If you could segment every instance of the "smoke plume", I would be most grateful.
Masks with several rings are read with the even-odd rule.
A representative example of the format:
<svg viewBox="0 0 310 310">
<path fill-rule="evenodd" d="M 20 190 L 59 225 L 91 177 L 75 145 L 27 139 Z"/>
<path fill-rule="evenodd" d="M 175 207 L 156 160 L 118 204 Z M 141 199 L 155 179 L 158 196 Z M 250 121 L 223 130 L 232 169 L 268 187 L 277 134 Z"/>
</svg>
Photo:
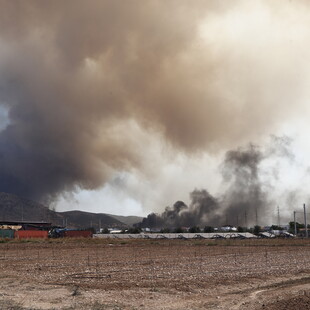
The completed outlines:
<svg viewBox="0 0 310 310">
<path fill-rule="evenodd" d="M 223 192 L 216 197 L 212 196 L 207 190 L 194 190 L 190 195 L 190 203 L 188 207 L 184 202 L 179 201 L 174 204 L 172 208 L 166 207 L 165 211 L 161 214 L 157 214 L 153 213 L 147 216 L 141 223 L 141 227 L 148 227 L 167 228 L 201 226 L 199 227 L 209 226 L 230 225 L 247 227 L 251 225 L 261 225 L 269 222 L 267 219 L 271 217 L 272 205 L 276 205 L 272 197 L 272 181 L 275 177 L 274 173 L 267 174 L 263 166 L 266 161 L 271 160 L 275 163 L 277 159 L 284 157 L 291 162 L 293 156 L 290 150 L 291 139 L 287 137 L 279 137 L 273 136 L 269 145 L 264 149 L 258 146 L 250 144 L 246 147 L 228 151 L 221 166 L 223 181 Z M 292 199 L 292 194 L 288 194 Z"/>
<path fill-rule="evenodd" d="M 152 158 L 145 158 L 145 149 L 152 136 L 175 151 L 190 156 L 202 153 L 216 154 L 224 150 L 270 133 L 284 120 L 289 120 L 301 112 L 307 113 L 307 107 L 302 99 L 307 97 L 309 69 L 304 60 L 309 48 L 309 19 L 305 17 L 307 2 L 281 4 L 275 1 L 235 1 L 231 3 L 219 1 L 198 1 L 176 0 L 160 1 L 70 0 L 64 1 L 0 0 L 0 105 L 8 112 L 7 123 L 0 132 L 0 190 L 17 194 L 41 201 L 78 188 L 95 189 L 109 181 L 117 172 L 144 173 L 152 168 Z M 219 202 L 232 210 L 238 206 L 252 204 L 259 208 L 265 203 L 264 193 L 257 185 L 256 167 L 262 158 L 253 148 L 250 159 L 237 152 L 228 154 L 225 165 L 237 175 L 230 181 L 250 195 L 249 201 L 238 201 L 236 188 L 229 188 L 224 198 L 215 199 L 206 191 L 193 191 L 190 206 L 175 206 L 164 215 L 169 220 L 172 213 L 176 213 L 183 224 L 183 214 L 190 213 L 193 222 L 217 211 Z M 138 139 L 143 133 L 146 137 L 143 143 Z M 293 36 L 301 29 L 300 36 Z"/>
<path fill-rule="evenodd" d="M 236 225 L 242 225 L 246 227 L 249 223 L 254 224 L 257 216 L 257 222 L 259 214 L 261 223 L 268 217 L 268 211 L 270 206 L 270 202 L 268 198 L 268 194 L 270 189 L 265 185 L 261 179 L 260 170 L 260 165 L 264 157 L 262 151 L 257 147 L 251 145 L 246 149 L 240 149 L 227 152 L 225 160 L 223 164 L 222 173 L 224 181 L 228 184 L 228 188 L 222 198 L 223 203 L 225 207 L 224 216 L 225 214 L 225 220 Z"/>
<path fill-rule="evenodd" d="M 165 211 L 160 215 L 153 213 L 149 214 L 146 219 L 145 217 L 141 223 L 141 227 L 158 227 L 162 228 L 185 227 L 200 225 L 200 226 L 205 225 L 210 221 L 210 225 L 214 223 L 214 213 L 218 211 L 219 206 L 217 200 L 205 190 L 195 190 L 190 194 L 191 198 L 191 203 L 188 207 L 183 201 L 177 201 L 172 207 L 166 207 Z"/>
</svg>

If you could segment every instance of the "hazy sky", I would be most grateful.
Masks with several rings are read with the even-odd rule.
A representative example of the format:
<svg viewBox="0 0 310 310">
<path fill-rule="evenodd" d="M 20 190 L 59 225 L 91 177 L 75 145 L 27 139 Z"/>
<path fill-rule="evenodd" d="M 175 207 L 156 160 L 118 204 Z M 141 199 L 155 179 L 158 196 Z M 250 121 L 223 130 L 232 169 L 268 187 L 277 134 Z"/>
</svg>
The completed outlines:
<svg viewBox="0 0 310 310">
<path fill-rule="evenodd" d="M 77 209 L 126 215 L 131 214 L 144 215 L 151 211 L 160 211 L 177 200 L 188 201 L 191 190 L 205 188 L 215 196 L 222 191 L 221 164 L 227 151 L 253 143 L 268 149 L 271 135 L 291 137 L 291 159 L 274 159 L 262 163 L 262 180 L 266 177 L 273 186 L 271 195 L 276 203 L 281 205 L 284 213 L 290 214 L 294 207 L 308 200 L 310 141 L 310 106 L 308 102 L 310 93 L 310 5 L 308 1 L 289 0 L 245 1 L 126 0 L 102 0 L 30 1 L 0 0 L 0 191 L 12 192 L 30 198 L 51 203 L 59 210 Z"/>
</svg>

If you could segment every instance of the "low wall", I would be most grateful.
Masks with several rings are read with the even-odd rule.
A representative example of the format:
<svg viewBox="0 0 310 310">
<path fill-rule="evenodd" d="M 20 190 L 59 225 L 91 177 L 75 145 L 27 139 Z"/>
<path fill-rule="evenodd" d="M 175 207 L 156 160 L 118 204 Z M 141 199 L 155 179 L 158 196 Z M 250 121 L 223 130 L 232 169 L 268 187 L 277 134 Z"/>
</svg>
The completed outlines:
<svg viewBox="0 0 310 310">
<path fill-rule="evenodd" d="M 40 238 L 48 238 L 48 233 L 47 231 L 31 230 L 18 230 L 20 231 L 15 231 L 15 238 L 19 239 L 23 239 Z"/>
<path fill-rule="evenodd" d="M 85 230 L 67 230 L 69 231 L 64 231 L 64 237 L 77 238 L 92 238 L 93 235 L 92 231 Z"/>
<path fill-rule="evenodd" d="M 0 229 L 0 238 L 8 238 L 13 239 L 14 237 L 14 233 L 15 231 L 11 229 Z"/>
</svg>

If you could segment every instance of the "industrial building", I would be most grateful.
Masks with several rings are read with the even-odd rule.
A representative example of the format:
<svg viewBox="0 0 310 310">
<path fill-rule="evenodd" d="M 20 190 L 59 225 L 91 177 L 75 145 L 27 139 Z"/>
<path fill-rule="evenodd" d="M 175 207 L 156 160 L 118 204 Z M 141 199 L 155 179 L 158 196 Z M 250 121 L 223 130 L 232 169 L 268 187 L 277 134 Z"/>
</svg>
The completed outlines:
<svg viewBox="0 0 310 310">
<path fill-rule="evenodd" d="M 0 238 L 5 238 L 14 239 L 12 238 L 21 239 L 41 238 L 56 237 L 64 237 L 77 238 L 81 237 L 86 238 L 92 238 L 92 231 L 86 230 L 78 230 L 62 228 L 57 227 L 57 228 L 53 227 L 50 222 L 45 222 L 7 221 L 0 221 Z M 50 234 L 56 230 L 54 229 L 59 229 L 59 234 L 56 235 Z"/>
</svg>

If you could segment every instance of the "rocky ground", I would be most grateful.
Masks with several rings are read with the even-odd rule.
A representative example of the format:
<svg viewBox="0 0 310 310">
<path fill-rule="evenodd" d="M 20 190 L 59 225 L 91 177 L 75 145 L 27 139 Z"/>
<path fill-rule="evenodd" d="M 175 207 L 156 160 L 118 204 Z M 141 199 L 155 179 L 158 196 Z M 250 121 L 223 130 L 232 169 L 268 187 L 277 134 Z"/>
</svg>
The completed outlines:
<svg viewBox="0 0 310 310">
<path fill-rule="evenodd" d="M 251 310 L 266 309 L 275 310 L 310 309 L 310 242 L 305 240 L 190 240 L 57 240 L 40 242 L 12 242 L 0 244 L 0 309 L 159 309 L 230 309 Z"/>
</svg>

